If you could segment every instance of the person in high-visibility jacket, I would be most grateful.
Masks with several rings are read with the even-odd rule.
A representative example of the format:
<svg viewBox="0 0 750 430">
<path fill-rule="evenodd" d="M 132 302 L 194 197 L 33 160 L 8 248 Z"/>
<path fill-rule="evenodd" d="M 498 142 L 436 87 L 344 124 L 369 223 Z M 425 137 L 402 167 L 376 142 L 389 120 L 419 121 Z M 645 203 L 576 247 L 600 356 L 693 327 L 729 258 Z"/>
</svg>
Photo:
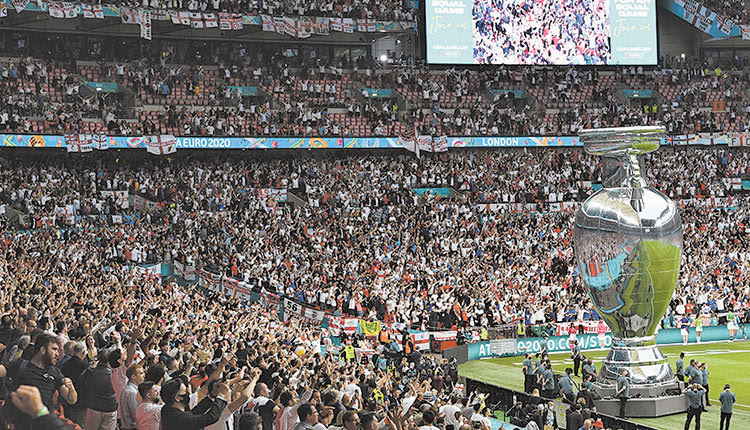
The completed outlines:
<svg viewBox="0 0 750 430">
<path fill-rule="evenodd" d="M 518 337 L 525 337 L 526 328 L 525 321 L 522 319 L 521 319 L 518 324 Z"/>
<path fill-rule="evenodd" d="M 480 339 L 483 341 L 489 340 L 488 339 L 488 332 L 486 328 L 484 327 L 482 327 L 480 335 Z"/>
<path fill-rule="evenodd" d="M 347 362 L 351 362 L 355 357 L 355 350 L 353 346 L 354 345 L 349 344 L 344 348 L 345 354 L 345 359 Z"/>
<path fill-rule="evenodd" d="M 407 335 L 406 337 L 405 335 L 404 350 L 404 354 L 407 355 L 411 355 L 414 351 L 414 342 L 411 336 Z"/>
<path fill-rule="evenodd" d="M 386 345 L 390 344 L 390 337 L 388 331 L 384 329 L 380 331 L 379 336 L 379 340 L 381 344 Z"/>
</svg>

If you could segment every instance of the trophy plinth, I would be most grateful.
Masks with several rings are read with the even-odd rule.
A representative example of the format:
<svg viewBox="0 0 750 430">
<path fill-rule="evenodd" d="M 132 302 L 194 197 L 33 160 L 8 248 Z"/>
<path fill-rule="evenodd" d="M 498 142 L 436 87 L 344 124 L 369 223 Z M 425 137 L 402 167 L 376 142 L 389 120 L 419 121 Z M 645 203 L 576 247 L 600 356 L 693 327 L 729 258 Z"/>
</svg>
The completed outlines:
<svg viewBox="0 0 750 430">
<path fill-rule="evenodd" d="M 602 157 L 602 188 L 587 199 L 576 214 L 574 232 L 575 253 L 582 279 L 596 309 L 613 333 L 613 345 L 602 365 L 595 387 L 604 396 L 614 392 L 614 386 L 623 369 L 628 369 L 632 397 L 635 393 L 650 397 L 665 395 L 668 389 L 677 387 L 674 374 L 666 358 L 656 345 L 656 329 L 669 304 L 678 280 L 683 237 L 681 218 L 675 203 L 659 191 L 647 185 L 641 174 L 643 167 L 639 156 L 657 149 L 665 131 L 658 127 L 631 127 L 589 130 L 584 130 L 579 134 L 587 152 Z"/>
</svg>

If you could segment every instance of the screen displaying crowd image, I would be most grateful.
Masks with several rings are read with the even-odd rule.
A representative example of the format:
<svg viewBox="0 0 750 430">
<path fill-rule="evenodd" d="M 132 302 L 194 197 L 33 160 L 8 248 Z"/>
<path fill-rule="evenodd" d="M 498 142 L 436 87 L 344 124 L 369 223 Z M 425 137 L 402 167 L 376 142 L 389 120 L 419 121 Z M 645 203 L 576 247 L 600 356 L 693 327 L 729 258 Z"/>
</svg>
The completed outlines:
<svg viewBox="0 0 750 430">
<path fill-rule="evenodd" d="M 442 64 L 530 64 L 553 65 L 604 65 L 657 64 L 656 13 L 655 0 L 426 0 L 427 61 L 431 63 Z"/>
</svg>

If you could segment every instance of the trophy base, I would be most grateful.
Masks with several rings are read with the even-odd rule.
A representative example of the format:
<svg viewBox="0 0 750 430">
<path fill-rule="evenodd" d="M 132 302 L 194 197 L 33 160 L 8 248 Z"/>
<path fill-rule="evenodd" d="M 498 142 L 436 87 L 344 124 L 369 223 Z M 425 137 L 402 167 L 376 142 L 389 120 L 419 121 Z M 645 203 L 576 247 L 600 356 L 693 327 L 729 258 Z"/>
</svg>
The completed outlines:
<svg viewBox="0 0 750 430">
<path fill-rule="evenodd" d="M 621 376 L 623 370 L 627 370 L 631 390 L 637 386 L 653 386 L 670 385 L 675 382 L 675 376 L 665 356 L 656 345 L 655 336 L 645 338 L 629 339 L 613 339 L 613 345 L 603 362 L 596 385 L 615 387 L 618 376 Z"/>
<path fill-rule="evenodd" d="M 616 392 L 616 380 L 621 375 L 623 370 L 627 370 L 630 383 L 628 399 L 625 412 L 627 417 L 654 417 L 670 415 L 685 412 L 687 408 L 686 398 L 681 393 L 684 384 L 676 380 L 675 376 L 667 359 L 655 344 L 655 336 L 635 339 L 613 339 L 613 346 L 602 364 L 598 379 L 594 384 L 594 391 L 602 398 L 594 402 L 599 412 L 609 415 L 618 416 L 620 411 L 620 400 L 614 397 Z"/>
<path fill-rule="evenodd" d="M 668 396 L 631 398 L 627 401 L 625 409 L 625 417 L 630 418 L 651 418 L 671 415 L 683 413 L 687 410 L 687 398 L 683 395 L 674 395 Z M 619 399 L 605 398 L 593 401 L 598 413 L 617 417 L 620 413 L 620 403 Z M 631 389 L 631 396 L 633 392 Z"/>
</svg>

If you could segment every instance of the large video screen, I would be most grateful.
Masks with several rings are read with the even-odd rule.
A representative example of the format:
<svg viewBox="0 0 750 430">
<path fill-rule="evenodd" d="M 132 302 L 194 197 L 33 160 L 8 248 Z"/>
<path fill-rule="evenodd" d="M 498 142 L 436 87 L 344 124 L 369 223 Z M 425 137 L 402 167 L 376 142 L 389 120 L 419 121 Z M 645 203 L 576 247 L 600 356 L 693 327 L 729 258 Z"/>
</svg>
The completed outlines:
<svg viewBox="0 0 750 430">
<path fill-rule="evenodd" d="M 655 0 L 425 0 L 425 13 L 427 62 L 435 64 L 507 64 L 562 65 L 650 65 L 658 62 Z"/>
</svg>

